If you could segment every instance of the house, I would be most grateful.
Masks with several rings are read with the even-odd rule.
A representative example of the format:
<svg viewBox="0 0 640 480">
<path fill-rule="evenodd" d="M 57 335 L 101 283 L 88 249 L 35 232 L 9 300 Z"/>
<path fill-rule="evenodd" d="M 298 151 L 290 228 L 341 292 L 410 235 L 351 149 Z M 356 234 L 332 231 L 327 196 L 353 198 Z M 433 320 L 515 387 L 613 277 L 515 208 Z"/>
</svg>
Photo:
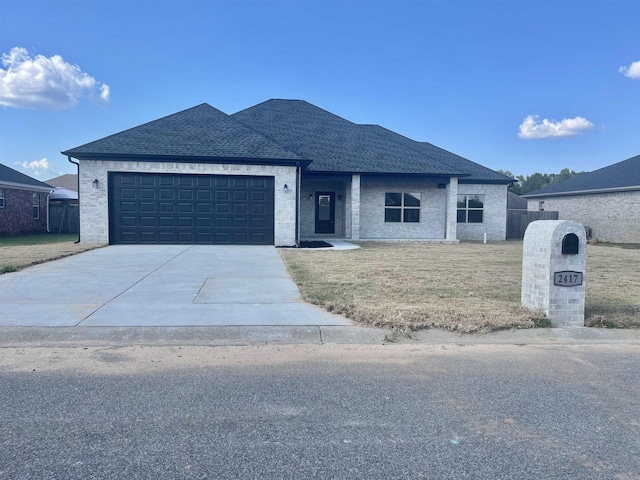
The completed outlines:
<svg viewBox="0 0 640 480">
<path fill-rule="evenodd" d="M 30 233 L 43 233 L 47 231 L 47 215 L 48 195 L 53 191 L 53 187 L 0 163 L 0 235 L 12 235 Z"/>
<path fill-rule="evenodd" d="M 54 187 L 72 191 L 78 192 L 78 178 L 77 174 L 66 174 L 46 180 L 45 179 L 45 183 Z"/>
<path fill-rule="evenodd" d="M 507 211 L 528 211 L 528 201 L 524 198 L 519 196 L 511 192 L 507 192 Z"/>
<path fill-rule="evenodd" d="M 640 155 L 591 172 L 582 174 L 546 187 L 523 195 L 528 201 L 528 210 L 553 210 L 559 212 L 559 219 L 568 219 L 580 221 L 587 229 L 591 236 L 601 241 L 621 243 L 640 243 Z"/>
<path fill-rule="evenodd" d="M 510 178 L 433 145 L 408 138 L 376 125 L 358 125 L 302 100 L 270 100 L 230 115 L 203 104 L 63 152 L 79 168 L 81 241 L 87 243 L 176 243 L 297 245 L 301 239 L 415 240 L 456 242 L 460 239 L 481 240 L 485 232 L 490 240 L 505 240 L 507 191 Z"/>
</svg>

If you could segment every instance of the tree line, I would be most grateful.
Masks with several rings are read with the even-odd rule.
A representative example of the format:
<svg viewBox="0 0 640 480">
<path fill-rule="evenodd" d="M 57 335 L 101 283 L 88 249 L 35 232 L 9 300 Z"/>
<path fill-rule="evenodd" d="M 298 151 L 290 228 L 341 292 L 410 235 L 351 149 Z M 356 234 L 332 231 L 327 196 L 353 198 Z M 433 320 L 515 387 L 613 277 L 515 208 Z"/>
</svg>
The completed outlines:
<svg viewBox="0 0 640 480">
<path fill-rule="evenodd" d="M 516 181 L 508 187 L 508 190 L 518 195 L 522 195 L 547 186 L 587 172 L 586 171 L 576 172 L 567 168 L 563 168 L 558 174 L 549 174 L 536 172 L 530 175 L 525 176 L 521 175 L 515 175 L 511 172 L 506 170 L 498 170 L 496 171 L 502 174 L 514 178 Z"/>
</svg>

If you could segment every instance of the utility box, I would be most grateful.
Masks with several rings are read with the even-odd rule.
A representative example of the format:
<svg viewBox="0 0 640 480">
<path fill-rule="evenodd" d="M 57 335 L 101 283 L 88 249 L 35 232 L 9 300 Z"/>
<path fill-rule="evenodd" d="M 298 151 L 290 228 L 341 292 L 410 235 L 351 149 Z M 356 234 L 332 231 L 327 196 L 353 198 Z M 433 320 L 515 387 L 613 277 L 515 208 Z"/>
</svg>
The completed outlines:
<svg viewBox="0 0 640 480">
<path fill-rule="evenodd" d="M 584 326 L 586 259 L 586 234 L 582 223 L 570 220 L 541 220 L 530 223 L 526 230 L 523 245 L 522 283 L 521 300 L 523 306 L 531 309 L 544 311 L 553 327 L 577 327 Z"/>
</svg>

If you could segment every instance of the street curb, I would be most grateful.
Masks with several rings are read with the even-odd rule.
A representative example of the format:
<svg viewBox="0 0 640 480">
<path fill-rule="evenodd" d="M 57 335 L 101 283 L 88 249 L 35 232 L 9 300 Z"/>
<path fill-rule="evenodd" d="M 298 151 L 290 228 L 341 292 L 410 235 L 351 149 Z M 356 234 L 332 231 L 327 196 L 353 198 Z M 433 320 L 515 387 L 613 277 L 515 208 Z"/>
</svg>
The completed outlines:
<svg viewBox="0 0 640 480">
<path fill-rule="evenodd" d="M 354 326 L 216 326 L 194 327 L 182 326 L 168 327 L 0 327 L 0 347 L 67 347 L 97 345 L 121 346 L 128 345 L 193 345 L 230 346 L 304 344 L 384 345 L 388 344 L 439 345 L 453 344 L 476 345 L 578 345 L 601 344 L 640 344 L 640 330 L 605 329 L 580 327 L 576 328 L 517 329 L 485 333 L 466 334 L 432 329 L 413 332 L 408 336 L 390 329 Z"/>
</svg>

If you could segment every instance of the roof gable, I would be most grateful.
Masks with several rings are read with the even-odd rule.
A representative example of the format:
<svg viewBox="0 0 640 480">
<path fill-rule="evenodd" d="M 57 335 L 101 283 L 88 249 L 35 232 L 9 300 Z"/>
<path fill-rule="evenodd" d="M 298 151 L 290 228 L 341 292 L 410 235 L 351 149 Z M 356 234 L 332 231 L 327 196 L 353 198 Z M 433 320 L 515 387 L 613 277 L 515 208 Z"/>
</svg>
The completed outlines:
<svg viewBox="0 0 640 480">
<path fill-rule="evenodd" d="M 628 159 L 594 171 L 582 174 L 523 195 L 523 197 L 527 197 L 553 195 L 563 195 L 567 194 L 626 189 L 640 188 L 640 155 Z"/>
<path fill-rule="evenodd" d="M 302 100 L 270 100 L 233 114 L 233 118 L 292 150 L 301 156 L 314 161 L 307 170 L 322 172 L 383 173 L 394 174 L 462 175 L 466 172 L 426 155 L 400 142 L 394 141 L 373 131 L 368 126 L 358 125 Z"/>
<path fill-rule="evenodd" d="M 15 170 L 3 164 L 0 164 L 0 185 L 5 184 L 13 186 L 38 187 L 37 190 L 45 190 L 43 189 L 53 190 L 53 187 L 47 184 Z"/>
<path fill-rule="evenodd" d="M 97 156 L 113 155 L 152 156 L 160 157 L 173 156 L 181 157 L 279 159 L 296 160 L 301 158 L 283 147 L 241 124 L 226 114 L 205 103 L 200 105 L 150 122 L 66 151 L 61 153 L 76 158 L 89 158 Z"/>
</svg>

